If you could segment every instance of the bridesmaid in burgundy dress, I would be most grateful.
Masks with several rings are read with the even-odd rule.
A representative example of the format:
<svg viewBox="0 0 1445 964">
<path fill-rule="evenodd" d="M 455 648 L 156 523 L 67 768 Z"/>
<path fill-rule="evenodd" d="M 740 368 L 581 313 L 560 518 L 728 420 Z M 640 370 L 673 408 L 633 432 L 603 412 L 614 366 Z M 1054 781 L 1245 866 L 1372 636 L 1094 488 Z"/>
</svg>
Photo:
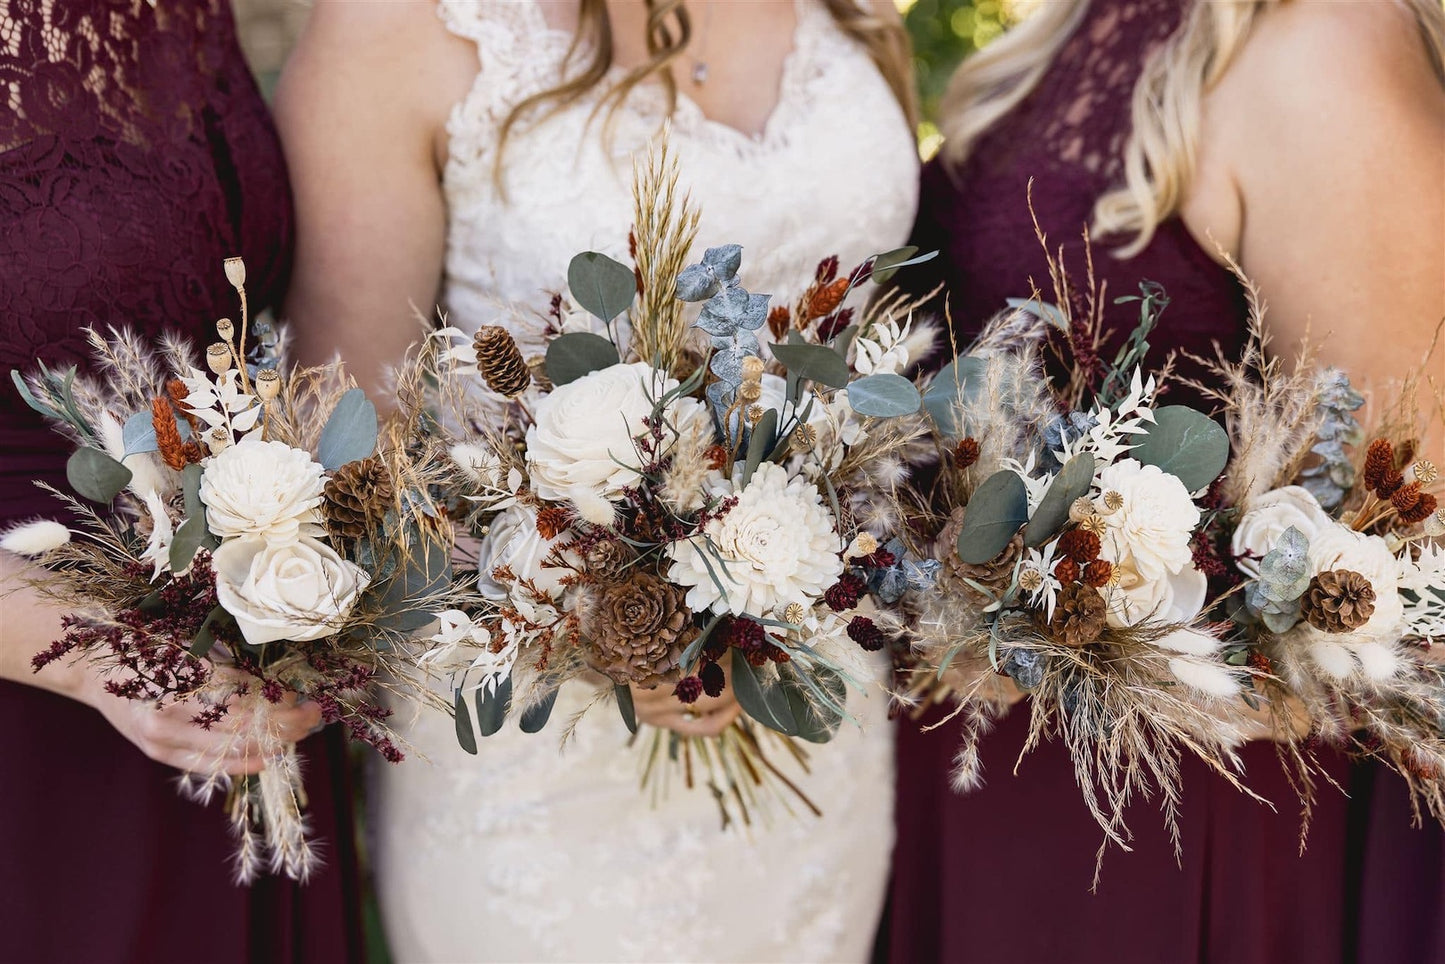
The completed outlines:
<svg viewBox="0 0 1445 964">
<path fill-rule="evenodd" d="M 1137 293 L 1139 280 L 1159 281 L 1172 299 L 1152 340 L 1156 366 L 1171 349 L 1206 355 L 1240 346 L 1246 334 L 1243 290 L 1199 238 L 1214 238 L 1263 286 L 1277 351 L 1290 352 L 1312 319 L 1326 360 L 1347 367 L 1359 381 L 1396 374 L 1425 356 L 1434 322 L 1445 313 L 1445 200 L 1439 175 L 1445 161 L 1440 58 L 1445 22 L 1437 0 L 1411 5 L 1211 2 L 1196 10 L 1190 0 L 1072 0 L 1050 4 L 962 70 L 945 105 L 943 154 L 925 169 L 915 243 L 942 253 L 913 287 L 943 282 L 961 345 L 1010 297 L 1027 297 L 1031 279 L 1050 297 L 1048 272 L 1025 201 L 1030 178 L 1038 220 L 1076 282 L 1085 277 L 1082 231 L 1086 224 L 1124 227 L 1094 241 L 1094 266 L 1108 298 Z M 1276 813 L 1238 793 L 1198 764 L 1185 766 L 1181 865 L 1154 806 L 1137 803 L 1130 812 L 1134 852 L 1107 855 L 1097 894 L 1089 893 L 1100 832 L 1080 802 L 1067 752 L 1048 742 L 1011 773 L 1026 732 L 1028 707 L 1020 704 L 983 744 L 986 786 L 962 796 L 948 786 L 957 725 L 925 733 L 906 723 L 899 730 L 896 861 L 888 942 L 893 961 L 1307 962 L 1445 960 L 1440 830 L 1411 831 L 1398 777 L 1369 769 L 1355 801 L 1322 784 L 1307 852 L 1298 855 L 1298 807 L 1268 740 L 1244 748 L 1248 783 L 1278 806 Z M 1151 112 L 1172 152 L 1147 154 L 1152 209 L 1131 221 L 1098 200 L 1125 185 L 1124 159 L 1137 123 L 1130 105 L 1142 76 L 1157 96 Z M 1116 343 L 1137 320 L 1137 305 L 1110 305 L 1105 316 Z M 1349 789 L 1352 768 L 1327 748 L 1320 755 L 1328 775 Z M 1199 133 L 1199 150 L 1178 140 L 1181 129 Z M 1148 59 L 1167 45 L 1170 53 L 1146 73 Z"/>
<path fill-rule="evenodd" d="M 32 484 L 38 478 L 63 487 L 66 447 L 22 401 L 8 379 L 8 370 L 86 362 L 83 326 L 129 325 L 146 336 L 175 327 L 205 345 L 215 320 L 238 309 L 220 266 L 227 255 L 246 257 L 253 306 L 279 302 L 292 253 L 291 199 L 280 150 L 259 93 L 242 59 L 226 0 L 10 0 L 0 3 L 0 244 L 0 452 L 0 528 L 19 519 L 58 515 L 55 500 Z M 104 695 L 88 666 L 67 666 L 32 675 L 27 661 L 58 632 L 58 614 L 23 591 L 4 596 L 0 652 L 0 784 L 0 961 L 347 961 L 361 956 L 352 826 L 343 748 L 329 735 L 308 740 L 310 814 L 328 864 L 306 887 L 269 878 L 248 889 L 231 881 L 232 843 L 221 807 L 196 805 L 177 794 L 172 766 L 217 739 L 188 724 L 188 707 L 160 713 Z M 282 712 L 286 730 L 303 736 L 318 718 L 311 707 Z"/>
</svg>

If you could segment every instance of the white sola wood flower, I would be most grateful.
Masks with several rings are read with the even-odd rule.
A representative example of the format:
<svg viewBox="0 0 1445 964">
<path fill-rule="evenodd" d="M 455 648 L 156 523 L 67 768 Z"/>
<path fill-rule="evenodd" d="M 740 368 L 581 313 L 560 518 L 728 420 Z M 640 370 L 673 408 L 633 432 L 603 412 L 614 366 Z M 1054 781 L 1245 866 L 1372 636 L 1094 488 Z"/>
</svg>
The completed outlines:
<svg viewBox="0 0 1445 964">
<path fill-rule="evenodd" d="M 536 404 L 534 422 L 526 434 L 527 462 L 534 493 L 545 501 L 570 501 L 584 519 L 595 524 L 611 524 L 616 513 L 611 501 L 621 495 L 623 488 L 638 483 L 636 440 L 648 432 L 644 421 L 653 413 L 654 401 L 678 386 L 678 382 L 644 363 L 618 364 L 591 373 L 555 389 Z M 678 426 L 693 418 L 708 418 L 706 408 L 693 398 L 673 399 L 665 414 L 670 425 Z"/>
<path fill-rule="evenodd" d="M 27 557 L 37 557 L 54 550 L 67 543 L 70 538 L 70 530 L 60 523 L 50 520 L 37 520 L 13 526 L 0 535 L 0 550 Z"/>
<path fill-rule="evenodd" d="M 747 486 L 737 493 L 737 504 L 721 517 L 708 522 L 702 535 L 668 548 L 672 563 L 667 577 L 679 586 L 690 587 L 685 601 L 692 610 L 763 616 L 784 610 L 790 602 L 809 604 L 837 580 L 843 569 L 835 521 L 813 484 L 800 477 L 789 478 L 785 468 L 769 462 L 758 466 Z"/>
<path fill-rule="evenodd" d="M 284 544 L 270 544 L 263 538 L 252 536 L 228 541 L 213 553 L 218 602 L 234 617 L 246 641 L 253 646 L 284 639 L 296 641 L 312 640 L 334 635 L 371 578 L 363 569 L 341 558 L 333 549 L 316 539 L 302 538 Z"/>
<path fill-rule="evenodd" d="M 1200 513 L 1182 482 L 1176 477 L 1152 465 L 1142 465 L 1134 459 L 1126 459 L 1105 468 L 1100 474 L 1100 486 L 1103 491 L 1117 493 L 1123 498 L 1120 508 L 1104 516 L 1108 529 L 1103 541 L 1103 557 L 1113 562 L 1129 558 L 1144 579 L 1155 579 L 1179 572 L 1192 562 L 1190 539 L 1200 520 Z"/>
<path fill-rule="evenodd" d="M 226 539 L 251 534 L 261 535 L 272 543 L 293 541 L 302 536 L 320 536 L 322 518 L 320 509 L 326 480 L 323 467 L 306 452 L 279 442 L 249 437 L 211 457 L 205 465 L 199 496 L 205 505 L 208 528 L 219 538 Z"/>
</svg>

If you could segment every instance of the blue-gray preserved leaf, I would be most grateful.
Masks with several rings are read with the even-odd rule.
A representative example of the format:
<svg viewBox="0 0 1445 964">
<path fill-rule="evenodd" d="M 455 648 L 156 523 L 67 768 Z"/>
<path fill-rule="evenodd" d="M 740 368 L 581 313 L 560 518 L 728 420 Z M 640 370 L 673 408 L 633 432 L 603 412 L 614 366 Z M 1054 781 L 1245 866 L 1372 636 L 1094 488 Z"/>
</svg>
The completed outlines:
<svg viewBox="0 0 1445 964">
<path fill-rule="evenodd" d="M 1224 428 L 1206 415 L 1185 406 L 1167 406 L 1154 410 L 1155 422 L 1137 446 L 1130 450 L 1129 456 L 1146 465 L 1154 465 L 1181 480 L 1188 491 L 1194 492 L 1207 488 L 1223 471 L 1229 459 L 1229 438 Z"/>
<path fill-rule="evenodd" d="M 369 457 L 376 450 L 378 423 L 376 408 L 360 388 L 352 388 L 342 395 L 322 430 L 318 444 L 318 459 L 327 471 L 333 471 L 348 463 Z"/>
<path fill-rule="evenodd" d="M 847 388 L 850 372 L 846 363 L 830 348 L 821 345 L 803 344 L 774 344 L 771 349 L 775 358 L 785 366 L 790 373 L 833 388 Z"/>
<path fill-rule="evenodd" d="M 1095 457 L 1090 453 L 1085 452 L 1071 458 L 1054 478 L 1040 503 L 1029 520 L 1024 533 L 1024 541 L 1027 546 L 1036 547 L 1043 545 L 1068 522 L 1073 503 L 1090 492 L 1095 470 Z"/>
<path fill-rule="evenodd" d="M 67 480 L 71 488 L 82 497 L 98 503 L 110 503 L 131 480 L 132 472 L 106 453 L 92 447 L 81 447 L 74 452 L 68 460 L 66 468 Z"/>
<path fill-rule="evenodd" d="M 854 380 L 847 385 L 848 401 L 853 410 L 860 415 L 883 418 L 896 417 L 917 413 L 922 400 L 919 391 L 909 380 L 900 375 L 889 373 L 879 373 Z"/>
<path fill-rule="evenodd" d="M 998 556 L 1028 520 L 1028 504 L 1027 491 L 1022 479 L 1013 471 L 1003 470 L 993 474 L 981 484 L 967 504 L 963 527 L 957 541 L 958 556 L 966 563 L 979 566 Z"/>
<path fill-rule="evenodd" d="M 566 385 L 588 374 L 614 366 L 621 361 L 616 346 L 606 338 L 590 332 L 574 332 L 558 336 L 549 342 L 546 353 L 545 363 L 548 379 L 555 385 Z"/>
<path fill-rule="evenodd" d="M 568 266 L 568 288 L 577 304 L 604 322 L 609 323 L 630 306 L 636 295 L 636 279 L 631 269 L 611 258 L 598 252 L 583 252 L 574 257 Z"/>
</svg>

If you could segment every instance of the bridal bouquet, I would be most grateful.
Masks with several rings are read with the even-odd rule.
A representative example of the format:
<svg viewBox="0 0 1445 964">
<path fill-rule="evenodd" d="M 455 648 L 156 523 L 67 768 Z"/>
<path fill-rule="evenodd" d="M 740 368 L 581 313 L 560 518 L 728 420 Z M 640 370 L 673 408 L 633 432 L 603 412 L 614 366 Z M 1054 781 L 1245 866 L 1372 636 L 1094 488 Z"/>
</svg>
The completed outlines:
<svg viewBox="0 0 1445 964">
<path fill-rule="evenodd" d="M 1295 700 L 1272 700 L 1287 728 L 1313 727 L 1320 735 L 1386 762 L 1408 782 L 1418 821 L 1422 802 L 1434 817 L 1445 822 L 1445 668 L 1429 658 L 1431 643 L 1445 639 L 1445 516 L 1439 505 L 1437 466 L 1414 453 L 1426 427 L 1416 408 L 1417 380 L 1409 378 L 1392 397 L 1375 397 L 1371 409 L 1377 428 L 1368 435 L 1352 414 L 1365 403 L 1342 371 L 1314 366 L 1306 353 L 1289 372 L 1281 359 L 1265 359 L 1262 308 L 1253 290 L 1253 337 L 1242 358 L 1204 361 L 1213 378 L 1197 387 L 1218 402 L 1229 427 L 1234 455 L 1217 491 L 1217 526 L 1209 541 L 1220 577 L 1238 585 L 1229 612 L 1247 642 L 1236 654 L 1269 672 L 1269 690 Z M 1307 807 L 1311 800 L 1310 766 L 1296 748 L 1300 789 Z"/>
<path fill-rule="evenodd" d="M 847 275 L 829 258 L 795 306 L 769 306 L 770 298 L 742 287 L 740 246 L 710 247 L 697 264 L 685 264 L 699 220 L 687 200 L 676 198 L 677 173 L 664 150 L 636 175 L 632 267 L 593 252 L 577 255 L 538 337 L 527 335 L 525 320 L 468 333 L 443 327 L 425 375 L 402 380 L 437 387 L 430 405 L 434 443 L 453 475 L 446 492 L 465 528 L 480 538 L 474 603 L 446 615 L 428 660 L 450 676 L 461 745 L 477 751 L 467 701 L 471 695 L 484 736 L 497 731 L 510 709 L 528 732 L 545 725 L 560 684 L 582 677 L 609 681 L 627 726 L 635 731 L 629 686 L 670 689 L 684 705 L 722 692 L 729 679 L 747 718 L 721 744 L 742 750 L 742 760 L 728 760 L 703 740 L 680 751 L 699 754 L 723 796 L 737 798 L 741 776 L 777 771 L 758 752 L 757 727 L 809 742 L 826 742 L 844 719 L 846 690 L 864 653 L 884 647 L 892 622 L 865 605 L 870 586 L 900 577 L 901 561 L 877 538 L 899 521 L 885 500 L 865 503 L 857 495 L 898 484 L 907 452 L 925 431 L 919 391 L 898 372 L 928 333 L 915 337 L 895 301 L 858 313 L 844 301 L 870 278 L 879 282 L 910 261 L 909 250 L 878 256 Z M 758 334 L 766 327 L 774 342 L 765 350 Z"/>
<path fill-rule="evenodd" d="M 183 787 L 201 800 L 223 791 L 238 840 L 237 877 L 250 882 L 264 868 L 304 880 L 316 862 L 305 828 L 303 783 L 295 750 L 269 732 L 266 705 L 299 698 L 320 704 L 326 722 L 337 722 L 392 761 L 401 759 L 373 686 L 400 664 L 391 646 L 428 622 L 446 572 L 445 529 L 398 450 L 378 442 L 377 411 L 337 366 L 285 371 L 281 332 L 259 323 L 249 351 L 243 262 L 232 258 L 224 267 L 241 300 L 241 324 L 222 319 L 200 369 L 189 344 L 169 337 L 152 347 L 127 332 L 89 333 L 99 373 L 95 378 L 47 368 L 14 380 L 25 400 L 76 447 L 67 464 L 68 493 L 55 492 L 77 521 L 72 529 L 57 522 L 27 523 L 5 534 L 0 545 L 34 560 L 28 582 L 67 611 L 64 636 L 32 660 L 36 670 L 66 657 L 93 660 L 111 673 L 106 688 L 116 696 L 145 701 L 194 700 L 196 725 L 210 730 L 232 712 L 250 721 L 235 734 L 236 747 L 264 746 L 268 764 L 258 775 L 235 780 L 216 770 L 188 774 Z"/>
<path fill-rule="evenodd" d="M 934 478 L 916 492 L 913 551 L 939 565 L 937 586 L 907 591 L 902 604 L 912 615 L 912 696 L 921 699 L 953 698 L 965 724 L 954 781 L 961 790 L 982 784 L 977 744 L 1016 688 L 1032 697 L 1025 755 L 1046 738 L 1062 738 L 1073 759 L 1085 802 L 1110 840 L 1128 849 L 1123 811 L 1132 796 L 1159 792 L 1167 825 L 1176 828 L 1181 755 L 1190 751 L 1235 783 L 1233 748 L 1245 734 L 1233 710 L 1248 694 L 1254 669 L 1227 664 L 1229 636 L 1206 615 L 1210 589 L 1201 540 L 1212 513 L 1214 486 L 1229 457 L 1229 440 L 1223 428 L 1194 407 L 1155 403 L 1170 370 L 1146 377 L 1141 370 L 1150 331 L 1168 301 L 1157 287 L 1142 286 L 1140 324 L 1111 361 L 1100 355 L 1099 314 L 1082 319 L 1040 301 L 1022 302 L 987 326 L 973 345 L 938 373 L 923 395 L 942 462 Z M 1042 343 L 1049 333 L 1062 344 L 1067 378 L 1051 382 L 1044 369 Z"/>
</svg>

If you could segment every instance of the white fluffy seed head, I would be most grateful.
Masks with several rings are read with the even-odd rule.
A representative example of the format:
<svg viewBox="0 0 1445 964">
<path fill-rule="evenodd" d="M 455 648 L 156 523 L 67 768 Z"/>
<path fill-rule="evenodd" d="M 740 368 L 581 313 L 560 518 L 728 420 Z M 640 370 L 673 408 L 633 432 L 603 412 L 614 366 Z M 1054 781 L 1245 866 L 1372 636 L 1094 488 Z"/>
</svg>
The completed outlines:
<svg viewBox="0 0 1445 964">
<path fill-rule="evenodd" d="M 0 535 L 0 549 L 19 555 L 29 557 L 37 557 L 54 550 L 68 542 L 70 538 L 70 530 L 60 523 L 49 520 L 38 520 L 14 526 Z"/>
</svg>

